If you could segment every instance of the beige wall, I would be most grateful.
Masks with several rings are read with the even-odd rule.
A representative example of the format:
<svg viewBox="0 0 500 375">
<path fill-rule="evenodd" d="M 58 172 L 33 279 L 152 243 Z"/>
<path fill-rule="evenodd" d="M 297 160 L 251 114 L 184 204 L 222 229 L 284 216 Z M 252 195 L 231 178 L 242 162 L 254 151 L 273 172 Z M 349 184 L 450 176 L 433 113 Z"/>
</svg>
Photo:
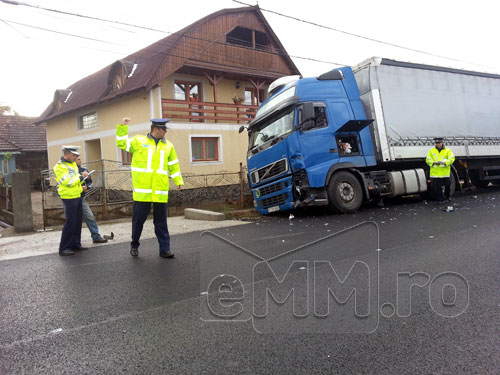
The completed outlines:
<svg viewBox="0 0 500 375">
<path fill-rule="evenodd" d="M 129 129 L 131 136 L 137 134 L 145 134 L 149 133 L 150 118 L 161 117 L 161 98 L 173 98 L 173 83 L 176 79 L 203 83 L 203 100 L 208 101 L 213 101 L 213 94 L 212 87 L 206 77 L 175 74 L 163 81 L 160 87 L 148 91 L 144 91 L 87 108 L 51 121 L 47 122 L 47 132 L 49 167 L 53 166 L 60 158 L 62 145 L 70 144 L 79 146 L 84 161 L 90 161 L 97 151 L 87 145 L 87 154 L 84 146 L 86 141 L 100 139 L 101 154 L 103 159 L 114 160 L 121 160 L 120 150 L 116 148 L 115 137 L 115 128 L 124 116 L 132 118 L 132 123 Z M 238 171 L 240 161 L 244 166 L 248 138 L 246 132 L 238 133 L 238 125 L 233 124 L 193 123 L 178 122 L 172 121 L 166 137 L 173 143 L 178 154 L 182 173 L 204 174 L 222 171 Z M 220 162 L 192 163 L 190 151 L 190 135 L 201 136 L 219 136 Z M 232 103 L 232 95 L 237 92 L 242 96 L 244 88 L 247 84 L 242 80 L 239 92 L 235 87 L 235 81 L 229 80 L 222 80 L 217 86 L 218 102 Z M 77 120 L 80 116 L 94 111 L 98 113 L 99 127 L 91 129 L 78 130 Z"/>
</svg>

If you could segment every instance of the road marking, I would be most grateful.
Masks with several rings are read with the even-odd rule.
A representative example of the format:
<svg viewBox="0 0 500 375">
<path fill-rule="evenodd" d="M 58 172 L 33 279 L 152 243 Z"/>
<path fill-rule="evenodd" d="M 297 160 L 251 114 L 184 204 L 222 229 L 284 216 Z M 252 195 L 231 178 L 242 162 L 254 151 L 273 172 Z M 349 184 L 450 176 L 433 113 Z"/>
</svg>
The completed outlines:
<svg viewBox="0 0 500 375">
<path fill-rule="evenodd" d="M 264 240 L 280 238 L 301 235 L 305 234 L 307 232 L 298 232 L 300 233 L 287 234 L 275 236 L 263 237 L 255 240 Z"/>
</svg>

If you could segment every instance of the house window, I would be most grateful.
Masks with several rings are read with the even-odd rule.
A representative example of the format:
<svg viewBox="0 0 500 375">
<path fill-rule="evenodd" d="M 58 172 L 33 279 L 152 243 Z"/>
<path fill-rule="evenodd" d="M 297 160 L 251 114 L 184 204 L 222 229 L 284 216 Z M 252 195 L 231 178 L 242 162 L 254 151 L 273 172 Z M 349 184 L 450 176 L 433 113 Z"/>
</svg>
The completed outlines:
<svg viewBox="0 0 500 375">
<path fill-rule="evenodd" d="M 130 165 L 132 161 L 132 153 L 127 152 L 124 150 L 120 150 L 121 152 L 121 156 L 122 164 L 125 165 Z"/>
<path fill-rule="evenodd" d="M 267 49 L 270 43 L 269 39 L 266 34 L 262 32 L 241 27 L 237 27 L 227 34 L 226 38 L 226 42 L 230 44 L 253 48 L 258 49 Z"/>
<path fill-rule="evenodd" d="M 202 101 L 201 94 L 201 83 L 182 81 L 174 81 L 174 97 L 178 100 L 182 100 L 195 103 Z M 203 122 L 204 120 L 196 117 L 203 116 L 204 113 L 192 111 L 196 109 L 201 109 L 204 107 L 197 104 L 188 104 L 189 112 L 189 122 Z"/>
<path fill-rule="evenodd" d="M 243 104 L 256 106 L 261 104 L 265 99 L 265 90 L 261 88 L 258 92 L 259 92 L 259 97 L 257 98 L 257 89 L 252 87 L 246 87 L 245 90 L 245 100 Z"/>
<path fill-rule="evenodd" d="M 192 137 L 191 140 L 191 144 L 192 156 L 191 158 L 193 162 L 219 161 L 219 137 Z"/>
<path fill-rule="evenodd" d="M 174 86 L 174 95 L 175 99 L 179 100 L 194 101 L 200 101 L 201 87 L 201 83 L 182 81 L 175 81 Z"/>
<path fill-rule="evenodd" d="M 115 92 L 121 89 L 124 85 L 127 78 L 127 74 L 125 69 L 126 68 L 122 66 L 118 73 L 114 76 L 112 84 L 112 91 Z"/>
<path fill-rule="evenodd" d="M 79 117 L 79 121 L 78 125 L 80 130 L 82 130 L 99 127 L 98 126 L 98 119 L 97 112 L 93 112 L 93 113 L 86 114 Z"/>
</svg>

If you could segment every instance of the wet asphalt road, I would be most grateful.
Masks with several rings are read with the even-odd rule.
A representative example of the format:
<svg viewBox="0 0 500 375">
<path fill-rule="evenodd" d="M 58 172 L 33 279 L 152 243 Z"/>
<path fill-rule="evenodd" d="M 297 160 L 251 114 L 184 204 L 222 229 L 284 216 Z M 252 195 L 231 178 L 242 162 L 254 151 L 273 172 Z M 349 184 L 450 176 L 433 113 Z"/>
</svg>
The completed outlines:
<svg viewBox="0 0 500 375">
<path fill-rule="evenodd" d="M 127 244 L 110 244 L 66 258 L 49 255 L 0 262 L 0 374 L 153 374 L 497 374 L 500 367 L 500 189 L 487 189 L 477 192 L 461 193 L 453 202 L 456 211 L 448 213 L 441 210 L 446 206 L 409 199 L 394 201 L 384 207 L 364 207 L 360 213 L 349 215 L 331 215 L 321 210 L 294 213 L 293 220 L 286 214 L 259 219 L 250 225 L 219 229 L 207 234 L 195 233 L 173 236 L 172 241 L 177 257 L 173 260 L 158 258 L 156 240 L 146 240 L 141 245 L 141 256 L 135 260 L 129 256 Z M 225 284 L 243 286 L 247 296 L 267 284 L 282 299 L 291 284 L 300 293 L 311 288 L 303 279 L 305 271 L 311 281 L 313 260 L 329 260 L 347 289 L 338 289 L 339 303 L 318 300 L 309 311 L 293 310 L 290 303 L 270 306 L 265 315 L 264 299 L 226 300 L 213 311 L 207 308 L 206 290 L 211 279 L 221 274 L 234 275 Z M 273 283 L 266 268 L 252 267 L 265 258 L 279 278 L 290 267 L 288 283 Z M 325 268 L 315 268 L 314 288 L 336 285 Z M 325 317 L 314 316 L 311 310 L 324 312 L 329 302 L 337 310 Z M 354 285 L 359 293 L 360 311 L 349 292 Z M 219 313 L 230 313 L 234 307 L 241 314 L 222 320 Z M 208 300 L 212 301 L 214 289 L 210 289 Z M 237 298 L 239 289 L 235 287 L 232 297 Z M 277 256 L 294 249 L 284 257 Z"/>
</svg>

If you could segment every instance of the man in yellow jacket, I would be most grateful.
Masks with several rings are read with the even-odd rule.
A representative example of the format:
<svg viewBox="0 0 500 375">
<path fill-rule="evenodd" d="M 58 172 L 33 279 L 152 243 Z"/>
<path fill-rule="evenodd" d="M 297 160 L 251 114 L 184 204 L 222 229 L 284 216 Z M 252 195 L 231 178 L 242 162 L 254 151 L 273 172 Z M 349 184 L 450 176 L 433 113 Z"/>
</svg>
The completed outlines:
<svg viewBox="0 0 500 375">
<path fill-rule="evenodd" d="M 151 131 L 146 135 L 137 135 L 133 137 L 128 137 L 128 126 L 131 118 L 124 118 L 117 127 L 116 134 L 116 141 L 117 147 L 126 151 L 132 153 L 131 174 L 132 172 L 133 198 L 134 202 L 132 224 L 132 238 L 130 254 L 135 257 L 139 254 L 140 237 L 142 233 L 144 223 L 153 203 L 153 209 L 155 233 L 159 243 L 160 257 L 173 258 L 174 254 L 170 250 L 170 238 L 167 223 L 167 208 L 169 188 L 169 176 L 179 188 L 184 185 L 175 148 L 172 143 L 165 139 L 168 119 L 151 119 Z"/>
<path fill-rule="evenodd" d="M 451 183 L 450 181 L 451 165 L 455 162 L 455 157 L 452 151 L 448 148 L 444 146 L 444 139 L 440 137 L 434 137 L 435 147 L 430 150 L 426 158 L 426 162 L 430 168 L 431 187 L 434 198 L 439 201 L 449 200 L 451 199 L 450 192 L 450 187 Z M 443 195 L 442 186 L 445 185 L 444 197 Z"/>
<path fill-rule="evenodd" d="M 88 176 L 88 172 L 83 172 L 80 175 L 76 160 L 79 155 L 77 146 L 62 146 L 63 155 L 60 161 L 54 166 L 54 170 L 57 183 L 57 187 L 58 193 L 63 201 L 66 218 L 61 237 L 59 248 L 59 255 L 64 256 L 74 255 L 74 251 L 88 250 L 81 246 L 82 208 L 82 200 L 81 196 L 82 190 L 82 181 Z"/>
</svg>

